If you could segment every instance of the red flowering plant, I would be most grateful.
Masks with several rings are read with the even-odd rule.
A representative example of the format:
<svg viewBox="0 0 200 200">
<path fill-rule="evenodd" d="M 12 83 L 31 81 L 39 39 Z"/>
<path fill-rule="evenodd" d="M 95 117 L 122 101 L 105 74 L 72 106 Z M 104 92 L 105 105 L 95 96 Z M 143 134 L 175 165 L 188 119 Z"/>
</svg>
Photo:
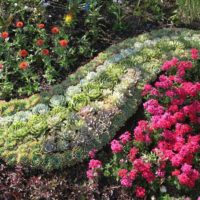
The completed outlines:
<svg viewBox="0 0 200 200">
<path fill-rule="evenodd" d="M 200 194 L 198 189 L 200 184 L 200 83 L 199 52 L 196 48 L 186 53 L 191 57 L 185 56 L 178 58 L 174 58 L 164 63 L 162 67 L 163 74 L 159 76 L 158 80 L 152 85 L 146 84 L 142 93 L 145 99 L 143 105 L 146 119 L 139 121 L 132 133 L 127 131 L 118 138 L 111 141 L 111 146 L 112 156 L 108 163 L 102 164 L 102 171 L 106 177 L 115 177 L 123 187 L 130 188 L 134 191 L 134 195 L 139 199 L 147 197 L 149 195 L 159 195 L 159 192 L 170 192 L 169 188 L 173 187 L 184 194 L 190 194 L 193 199 L 197 198 Z M 92 179 L 91 175 L 89 178 Z"/>
<path fill-rule="evenodd" d="M 69 70 L 74 60 L 75 53 L 74 47 L 70 47 L 70 42 L 69 35 L 65 33 L 64 29 L 61 27 L 53 26 L 48 29 L 44 23 L 33 24 L 23 21 L 15 21 L 8 30 L 3 30 L 0 34 L 0 62 L 1 66 L 0 73 L 0 86 L 1 84 L 0 93 L 0 99 L 9 99 L 13 97 L 24 96 L 30 95 L 41 90 L 43 86 L 52 84 L 56 81 L 62 80 Z"/>
</svg>

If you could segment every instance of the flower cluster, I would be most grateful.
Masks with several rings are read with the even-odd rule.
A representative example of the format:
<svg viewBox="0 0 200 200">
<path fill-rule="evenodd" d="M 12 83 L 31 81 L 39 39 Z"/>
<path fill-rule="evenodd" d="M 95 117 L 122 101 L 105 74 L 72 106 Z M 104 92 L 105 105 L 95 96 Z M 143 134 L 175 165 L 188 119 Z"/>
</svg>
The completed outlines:
<svg viewBox="0 0 200 200">
<path fill-rule="evenodd" d="M 188 76 L 195 67 L 199 67 L 197 61 L 199 57 L 199 51 L 192 48 L 190 61 L 186 56 L 183 61 L 176 58 L 165 62 L 162 66 L 163 73 L 153 85 L 146 84 L 142 93 L 147 101 L 143 104 L 146 115 L 146 120 L 140 120 L 134 130 L 132 135 L 128 130 L 117 139 L 111 140 L 111 148 L 113 155 L 113 160 L 110 162 L 113 167 L 110 173 L 118 178 L 122 186 L 130 188 L 134 188 L 136 197 L 141 198 L 145 197 L 147 188 L 151 189 L 148 185 L 152 184 L 160 179 L 163 184 L 168 180 L 172 180 L 176 183 L 183 187 L 193 188 L 197 186 L 200 179 L 199 164 L 200 138 L 199 126 L 200 122 L 200 103 L 199 99 L 200 91 L 200 82 L 193 82 L 193 77 Z M 105 167 L 106 175 L 110 168 Z M 145 184 L 140 184 L 142 179 Z M 165 187 L 164 184 L 159 187 Z"/>
<path fill-rule="evenodd" d="M 2 47 L 2 51 L 0 56 L 0 60 L 1 64 L 3 64 L 0 72 L 5 78 L 0 81 L 0 83 L 3 87 L 0 93 L 0 98 L 11 98 L 16 95 L 29 95 L 36 92 L 40 91 L 40 86 L 38 83 L 43 79 L 44 84 L 49 84 L 53 83 L 58 75 L 62 75 L 61 72 L 67 72 L 71 61 L 69 58 L 72 58 L 72 53 L 70 53 L 69 40 L 68 41 L 69 35 L 65 33 L 64 29 L 62 27 L 52 26 L 49 32 L 44 23 L 34 24 L 27 22 L 18 21 L 13 25 L 13 29 L 9 29 L 0 33 L 0 46 Z M 17 83 L 12 82 L 16 79 Z M 41 72 L 43 77 L 41 79 Z"/>
<path fill-rule="evenodd" d="M 97 151 L 98 150 L 94 149 L 89 152 L 89 156 L 91 159 L 89 163 L 88 169 L 89 168 L 87 171 L 87 178 L 91 180 L 92 180 L 96 177 L 98 177 L 98 172 L 100 168 L 101 170 L 102 164 L 102 162 L 98 160 L 93 159 L 95 158 L 95 155 Z"/>
<path fill-rule="evenodd" d="M 64 166 L 70 166 L 85 159 L 91 149 L 95 148 L 99 150 L 113 138 L 115 134 L 127 119 L 135 113 L 142 99 L 140 92 L 142 86 L 151 80 L 155 80 L 156 75 L 160 72 L 161 53 L 166 57 L 171 56 L 174 51 L 182 53 L 184 48 L 184 42 L 180 42 L 176 32 L 167 32 L 168 38 L 165 37 L 166 31 L 154 33 L 127 40 L 119 44 L 113 46 L 104 52 L 100 53 L 97 57 L 87 64 L 79 68 L 76 72 L 71 74 L 65 81 L 49 90 L 32 98 L 7 102 L 1 102 L 0 109 L 1 114 L 0 123 L 0 127 L 1 131 L 0 138 L 2 142 L 0 149 L 2 159 L 6 160 L 8 164 L 14 164 L 19 163 L 26 166 L 30 162 L 32 167 L 50 171 L 54 169 L 59 169 Z M 125 151 L 128 153 L 132 163 L 140 154 L 141 148 L 139 145 L 131 150 L 123 147 L 128 145 L 132 140 L 133 134 L 126 132 L 117 142 L 113 142 L 113 147 L 116 152 L 114 155 L 118 156 Z M 152 147 L 151 139 L 154 143 L 153 133 L 149 125 L 141 122 L 142 130 L 138 130 L 138 137 L 140 141 L 135 142 L 145 141 L 146 147 Z M 59 39 L 61 33 L 61 29 L 55 29 L 51 36 L 53 38 Z M 142 178 L 147 178 L 143 172 L 139 172 L 135 179 Z M 143 154 L 141 158 L 144 163 L 150 163 Z M 25 70 L 17 70 L 20 72 L 29 73 L 30 66 Z M 121 158 L 121 164 L 126 165 L 126 159 Z M 170 53 L 164 48 L 160 48 L 161 44 L 166 46 Z M 36 39 L 43 39 L 46 46 L 46 40 L 41 36 Z M 33 53 L 28 51 L 27 59 Z M 154 164 L 148 172 L 150 174 L 153 170 Z M 158 171 L 159 176 L 163 174 L 163 171 Z M 44 31 L 43 26 L 37 30 Z M 17 58 L 22 59 L 19 55 L 17 50 Z M 27 50 L 26 45 L 21 49 Z M 188 31 L 180 33 L 185 35 Z M 128 168 L 128 173 L 133 169 Z M 35 45 L 37 40 L 33 40 Z M 2 63 L 4 67 L 7 63 Z M 165 106 L 158 101 L 161 106 Z M 39 50 L 41 47 L 36 46 Z"/>
</svg>

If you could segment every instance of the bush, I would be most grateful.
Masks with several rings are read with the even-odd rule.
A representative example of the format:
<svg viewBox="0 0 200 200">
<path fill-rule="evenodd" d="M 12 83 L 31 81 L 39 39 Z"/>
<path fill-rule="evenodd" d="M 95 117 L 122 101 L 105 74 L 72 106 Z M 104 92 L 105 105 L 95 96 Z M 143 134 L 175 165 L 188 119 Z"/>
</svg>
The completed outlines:
<svg viewBox="0 0 200 200">
<path fill-rule="evenodd" d="M 169 30 L 166 29 L 144 34 L 136 38 L 128 39 L 123 42 L 116 45 L 112 46 L 89 63 L 78 69 L 75 73 L 70 75 L 63 83 L 54 87 L 49 91 L 31 99 L 7 102 L 2 102 L 1 105 L 2 116 L 0 126 L 0 136 L 1 140 L 0 149 L 0 155 L 8 164 L 13 165 L 18 163 L 35 168 L 40 168 L 45 170 L 49 170 L 61 168 L 67 165 L 69 166 L 81 161 L 86 158 L 89 151 L 94 148 L 100 149 L 113 137 L 115 133 L 136 110 L 141 101 L 141 90 L 146 83 L 155 79 L 160 71 L 159 67 L 162 61 L 173 55 L 181 55 L 189 46 L 199 47 L 198 32 L 183 29 Z"/>
<path fill-rule="evenodd" d="M 192 199 L 197 199 L 200 194 L 198 189 L 200 178 L 199 152 L 200 148 L 199 144 L 200 138 L 199 132 L 200 130 L 199 122 L 200 104 L 200 86 L 199 51 L 196 49 L 191 49 L 191 52 L 186 51 L 186 54 L 181 56 L 180 60 L 175 58 L 165 62 L 162 66 L 163 73 L 158 79 L 153 86 L 149 84 L 145 85 L 144 89 L 142 93 L 146 100 L 143 105 L 145 112 L 146 118 L 139 121 L 132 134 L 128 131 L 123 134 L 117 139 L 111 140 L 111 146 L 112 154 L 111 158 L 104 166 L 100 160 L 94 160 L 95 156 L 95 151 L 91 151 L 89 154 L 91 158 L 87 175 L 89 179 L 94 180 L 98 175 L 98 171 L 103 168 L 104 175 L 110 177 L 114 177 L 120 182 L 123 187 L 134 189 L 134 193 L 137 198 L 142 198 L 154 195 L 160 199 L 159 193 L 171 193 L 170 188 L 174 187 L 182 195 L 191 195 Z M 187 60 L 189 55 L 191 54 L 191 60 Z"/>
</svg>

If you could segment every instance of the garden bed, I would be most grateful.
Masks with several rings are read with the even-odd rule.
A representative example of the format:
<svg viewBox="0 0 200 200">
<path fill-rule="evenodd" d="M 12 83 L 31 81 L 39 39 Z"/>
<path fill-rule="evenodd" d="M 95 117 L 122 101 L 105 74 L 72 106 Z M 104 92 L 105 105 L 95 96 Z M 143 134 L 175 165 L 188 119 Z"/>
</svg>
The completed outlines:
<svg viewBox="0 0 200 200">
<path fill-rule="evenodd" d="M 160 71 L 159 67 L 163 61 L 170 57 L 182 54 L 188 47 L 199 47 L 199 37 L 198 32 L 180 29 L 166 29 L 152 32 L 148 34 L 144 34 L 136 38 L 128 39 L 123 42 L 116 45 L 112 46 L 89 63 L 84 66 L 79 68 L 75 73 L 70 75 L 63 83 L 55 86 L 46 93 L 39 94 L 37 101 L 24 100 L 5 102 L 1 103 L 2 112 L 1 125 L 1 135 L 2 141 L 0 150 L 1 156 L 7 163 L 12 165 L 16 163 L 37 168 L 48 170 L 57 169 L 72 165 L 83 160 L 91 149 L 95 148 L 99 149 L 106 145 L 124 123 L 137 109 L 142 100 L 141 96 L 141 92 L 143 85 L 150 81 L 155 80 Z M 26 103 L 30 105 L 27 110 Z"/>
</svg>

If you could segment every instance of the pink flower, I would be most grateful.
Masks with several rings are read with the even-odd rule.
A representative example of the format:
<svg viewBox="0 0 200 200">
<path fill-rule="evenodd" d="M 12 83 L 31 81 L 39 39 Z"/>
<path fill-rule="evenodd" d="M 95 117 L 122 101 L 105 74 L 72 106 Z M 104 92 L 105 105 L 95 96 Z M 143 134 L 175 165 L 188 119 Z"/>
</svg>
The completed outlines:
<svg viewBox="0 0 200 200">
<path fill-rule="evenodd" d="M 168 111 L 172 113 L 178 112 L 179 109 L 177 105 L 170 105 Z"/>
<path fill-rule="evenodd" d="M 111 148 L 113 153 L 119 153 L 123 150 L 123 146 L 121 145 L 119 141 L 115 140 L 114 139 L 111 143 Z"/>
<path fill-rule="evenodd" d="M 126 132 L 119 137 L 119 138 L 123 145 L 124 144 L 125 145 L 129 140 L 130 142 L 131 136 L 131 135 L 129 131 L 126 131 Z"/>
<path fill-rule="evenodd" d="M 92 170 L 87 170 L 86 175 L 87 173 L 87 178 L 90 179 L 94 179 L 95 178 L 94 171 Z"/>
<path fill-rule="evenodd" d="M 133 162 L 135 160 L 136 154 L 137 154 L 139 150 L 137 148 L 133 147 L 132 147 L 129 152 L 128 157 L 131 162 Z"/>
<path fill-rule="evenodd" d="M 120 181 L 122 186 L 127 187 L 132 187 L 132 181 L 129 177 L 125 176 L 120 180 L 122 181 Z"/>
<path fill-rule="evenodd" d="M 90 158 L 94 158 L 97 151 L 98 150 L 94 149 L 90 151 L 89 152 L 89 156 Z"/>
<path fill-rule="evenodd" d="M 166 172 L 159 168 L 156 172 L 157 176 L 163 178 L 165 177 Z"/>
<path fill-rule="evenodd" d="M 103 167 L 102 166 L 102 165 L 101 161 L 92 159 L 91 161 L 90 159 L 89 166 L 90 169 L 95 169 Z"/>
<path fill-rule="evenodd" d="M 146 84 L 144 87 L 142 94 L 142 96 L 145 96 L 146 95 L 151 91 L 152 87 L 150 84 Z"/>
<path fill-rule="evenodd" d="M 122 186 L 127 187 L 132 187 L 132 181 L 128 176 L 124 176 L 121 180 L 122 181 L 120 181 Z"/>
<path fill-rule="evenodd" d="M 178 123 L 175 125 L 175 130 L 176 134 L 181 135 L 185 135 L 187 133 L 192 131 L 192 129 L 188 124 L 184 124 Z"/>
<path fill-rule="evenodd" d="M 177 65 L 179 60 L 176 58 L 171 59 L 173 60 L 167 61 L 165 62 L 161 68 L 162 70 L 167 71 L 171 69 L 171 68 L 176 66 Z"/>
<path fill-rule="evenodd" d="M 174 155 L 176 156 L 173 156 L 171 160 L 172 166 L 178 167 L 182 164 L 183 160 L 183 157 L 178 154 Z"/>
<path fill-rule="evenodd" d="M 120 169 L 118 172 L 118 176 L 122 178 L 126 176 L 128 172 L 128 170 L 126 169 Z"/>
<path fill-rule="evenodd" d="M 155 115 L 163 114 L 164 110 L 164 109 L 163 107 L 159 105 L 158 101 L 154 99 L 151 99 L 147 101 L 143 104 L 145 110 L 150 113 L 150 114 Z"/>
<path fill-rule="evenodd" d="M 172 176 L 176 176 L 180 175 L 181 172 L 179 171 L 181 170 L 175 169 L 176 170 L 172 171 Z"/>
<path fill-rule="evenodd" d="M 164 89 L 168 89 L 168 88 L 172 87 L 173 82 L 166 76 L 165 75 L 161 75 L 159 78 L 159 79 L 160 80 L 155 83 L 155 87 Z"/>
<path fill-rule="evenodd" d="M 143 120 L 141 120 L 138 122 L 138 126 L 134 129 L 134 137 L 136 141 L 141 142 L 150 143 L 151 141 L 150 134 L 152 131 L 149 126 L 147 121 Z"/>
<path fill-rule="evenodd" d="M 179 175 L 178 174 L 178 179 L 180 184 L 183 185 L 184 185 L 190 188 L 193 188 L 195 185 L 194 181 L 184 173 L 183 173 Z"/>
<path fill-rule="evenodd" d="M 137 186 L 135 190 L 136 196 L 138 198 L 144 198 L 146 193 L 146 192 L 145 188 L 138 186 Z"/>
<path fill-rule="evenodd" d="M 181 168 L 182 172 L 183 172 L 188 175 L 191 173 L 192 167 L 193 166 L 186 164 L 188 163 L 184 163 L 182 167 Z"/>
<path fill-rule="evenodd" d="M 135 180 L 135 179 L 137 175 L 137 171 L 134 169 L 133 169 L 129 172 L 129 176 L 132 181 Z"/>
<path fill-rule="evenodd" d="M 196 49 L 194 48 L 190 50 L 191 56 L 191 58 L 195 60 L 199 58 L 199 53 L 198 49 Z"/>
<path fill-rule="evenodd" d="M 184 122 L 185 116 L 183 112 L 177 112 L 174 114 L 174 119 L 175 117 L 176 121 L 182 122 L 183 120 Z"/>
</svg>

